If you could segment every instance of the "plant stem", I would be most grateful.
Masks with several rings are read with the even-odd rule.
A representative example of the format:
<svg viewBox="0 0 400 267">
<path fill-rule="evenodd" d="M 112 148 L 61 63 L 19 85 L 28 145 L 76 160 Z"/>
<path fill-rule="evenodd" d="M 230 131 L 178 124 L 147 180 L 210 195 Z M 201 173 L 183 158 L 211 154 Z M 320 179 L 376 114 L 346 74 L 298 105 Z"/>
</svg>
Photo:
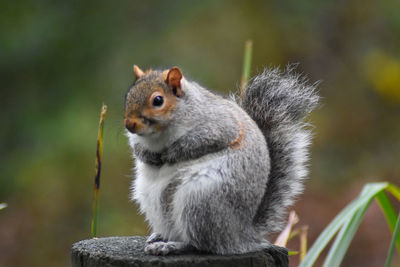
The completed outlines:
<svg viewBox="0 0 400 267">
<path fill-rule="evenodd" d="M 398 214 L 396 225 L 393 234 L 390 246 L 388 252 L 387 258 L 385 263 L 385 267 L 390 267 L 390 265 L 392 257 L 393 252 L 397 238 L 398 238 L 400 226 L 400 213 Z"/>
<path fill-rule="evenodd" d="M 98 135 L 96 153 L 96 165 L 95 169 L 94 190 L 94 196 L 92 210 L 91 234 L 91 237 L 96 237 L 97 235 L 98 212 L 99 207 L 98 206 L 99 200 L 100 180 L 101 166 L 103 150 L 103 135 L 104 121 L 107 109 L 107 106 L 103 104 L 101 113 L 100 118 Z"/>
<path fill-rule="evenodd" d="M 242 75 L 241 79 L 240 90 L 240 94 L 242 99 L 243 99 L 246 89 L 247 84 L 250 76 L 251 68 L 252 50 L 253 44 L 252 40 L 247 40 L 245 44 L 244 59 Z"/>
<path fill-rule="evenodd" d="M 303 260 L 307 252 L 307 242 L 308 230 L 308 226 L 304 226 L 301 228 L 300 235 L 300 263 Z"/>
</svg>

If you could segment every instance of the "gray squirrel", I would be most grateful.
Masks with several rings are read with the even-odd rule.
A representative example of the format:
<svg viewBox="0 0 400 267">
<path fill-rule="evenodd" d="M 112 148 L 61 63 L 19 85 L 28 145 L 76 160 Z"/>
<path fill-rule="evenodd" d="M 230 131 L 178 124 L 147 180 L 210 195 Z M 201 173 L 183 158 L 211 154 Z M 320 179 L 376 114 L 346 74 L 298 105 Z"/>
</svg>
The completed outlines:
<svg viewBox="0 0 400 267">
<path fill-rule="evenodd" d="M 145 252 L 155 255 L 175 254 L 192 249 L 218 254 L 239 254 L 271 247 L 270 243 L 264 239 L 265 235 L 280 230 L 286 209 L 303 189 L 302 182 L 307 174 L 306 162 L 311 136 L 304 119 L 318 104 L 319 98 L 316 92 L 316 84 L 308 85 L 305 78 L 295 73 L 290 65 L 284 72 L 277 69 L 266 69 L 259 75 L 252 79 L 241 99 L 227 99 L 212 93 L 196 83 L 185 78 L 179 68 L 175 67 L 165 71 L 151 70 L 144 72 L 134 65 L 135 81 L 126 94 L 124 122 L 129 142 L 136 160 L 136 177 L 132 185 L 132 199 L 138 203 L 141 211 L 150 225 L 152 232 L 146 243 Z"/>
</svg>

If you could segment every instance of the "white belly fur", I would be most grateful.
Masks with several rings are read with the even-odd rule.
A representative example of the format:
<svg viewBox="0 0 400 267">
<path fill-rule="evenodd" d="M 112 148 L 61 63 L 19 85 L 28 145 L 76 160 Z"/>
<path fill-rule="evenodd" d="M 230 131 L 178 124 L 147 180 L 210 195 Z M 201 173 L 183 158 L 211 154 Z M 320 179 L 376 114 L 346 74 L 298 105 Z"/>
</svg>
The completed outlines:
<svg viewBox="0 0 400 267">
<path fill-rule="evenodd" d="M 184 233 L 185 222 L 181 221 L 184 204 L 188 196 L 193 197 L 193 194 L 201 194 L 206 193 L 209 187 L 215 188 L 216 184 L 221 182 L 221 177 L 218 177 L 218 171 L 224 158 L 223 156 L 216 156 L 215 154 L 201 158 L 201 160 L 194 160 L 172 165 L 167 164 L 159 168 L 144 163 L 136 160 L 136 178 L 133 184 L 133 199 L 139 203 L 140 211 L 144 213 L 153 231 L 161 234 L 166 238 L 176 241 L 186 241 L 186 237 Z M 163 215 L 161 204 L 161 195 L 170 182 L 178 177 L 181 181 L 181 184 L 175 193 L 172 205 L 172 218 L 173 225 L 167 223 Z"/>
</svg>

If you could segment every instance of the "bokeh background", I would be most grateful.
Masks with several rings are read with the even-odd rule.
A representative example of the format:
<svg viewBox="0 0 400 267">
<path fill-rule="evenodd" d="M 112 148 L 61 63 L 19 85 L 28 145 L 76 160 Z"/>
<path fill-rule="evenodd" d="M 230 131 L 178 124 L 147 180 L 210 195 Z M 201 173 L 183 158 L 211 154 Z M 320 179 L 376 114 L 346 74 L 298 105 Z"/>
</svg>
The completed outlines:
<svg viewBox="0 0 400 267">
<path fill-rule="evenodd" d="M 321 80 L 320 93 L 323 97 L 323 105 L 309 118 L 314 126 L 315 137 L 311 150 L 310 174 L 305 193 L 294 208 L 300 216 L 300 225 L 309 225 L 310 245 L 328 223 L 361 189 L 366 182 L 387 180 L 400 186 L 400 4 L 397 0 L 281 1 L 66 1 L 22 0 L 0 2 L 0 80 L 1 94 L 0 117 L 0 202 L 6 202 L 8 207 L 0 212 L 0 266 L 69 266 L 69 251 L 72 243 L 89 237 L 93 188 L 95 149 L 99 114 L 102 102 L 109 106 L 105 126 L 104 151 L 98 236 L 147 234 L 148 228 L 129 197 L 132 163 L 122 123 L 124 94 L 133 80 L 132 65 L 137 63 L 142 68 L 179 66 L 187 76 L 214 90 L 224 93 L 237 90 L 242 68 L 244 42 L 248 39 L 254 40 L 253 76 L 265 66 L 284 66 L 288 63 L 299 62 L 298 71 L 306 73 L 312 82 Z M 390 240 L 390 233 L 378 206 L 374 204 L 367 213 L 342 266 L 383 266 Z M 288 244 L 293 251 L 299 248 L 296 240 Z M 298 258 L 294 255 L 291 259 L 294 267 Z"/>
</svg>

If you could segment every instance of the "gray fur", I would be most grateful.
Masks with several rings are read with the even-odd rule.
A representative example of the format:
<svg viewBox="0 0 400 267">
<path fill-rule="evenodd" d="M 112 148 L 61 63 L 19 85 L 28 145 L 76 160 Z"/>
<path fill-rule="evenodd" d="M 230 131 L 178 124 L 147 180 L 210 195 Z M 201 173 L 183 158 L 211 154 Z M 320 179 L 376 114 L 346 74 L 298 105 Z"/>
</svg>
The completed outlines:
<svg viewBox="0 0 400 267">
<path fill-rule="evenodd" d="M 134 154 L 136 158 L 148 164 L 159 166 L 163 165 L 165 163 L 162 159 L 162 154 L 158 152 L 153 152 L 143 147 L 140 143 L 136 143 L 134 147 Z"/>
<path fill-rule="evenodd" d="M 302 192 L 303 188 L 302 180 L 307 176 L 306 162 L 308 153 L 307 149 L 310 143 L 311 137 L 309 130 L 305 129 L 307 125 L 302 121 L 318 104 L 319 98 L 316 92 L 316 84 L 308 86 L 306 78 L 294 73 L 293 66 L 288 66 L 284 73 L 277 69 L 265 69 L 263 73 L 253 79 L 243 99 L 242 106 L 255 121 L 263 133 L 269 146 L 269 152 L 271 160 L 271 171 L 267 186 L 267 190 L 254 221 L 260 230 L 267 233 L 279 230 L 287 206 L 291 205 L 295 197 Z"/>
<path fill-rule="evenodd" d="M 188 160 L 196 159 L 208 154 L 217 152 L 227 148 L 230 142 L 236 138 L 238 130 L 234 125 L 230 128 L 223 128 L 216 124 L 216 127 L 212 129 L 205 128 L 203 125 L 199 125 L 189 131 L 183 136 L 170 145 L 162 155 L 163 161 L 171 164 Z M 228 114 L 222 114 L 226 116 L 221 116 L 217 119 L 224 121 L 234 119 Z"/>
<path fill-rule="evenodd" d="M 134 153 L 136 157 L 142 161 L 155 166 L 160 166 L 166 163 L 173 164 L 179 162 L 196 159 L 208 154 L 220 151 L 228 147 L 231 141 L 237 137 L 238 128 L 233 126 L 232 129 L 220 127 L 218 127 L 211 129 L 204 128 L 203 125 L 199 125 L 188 132 L 170 145 L 165 150 L 158 152 L 154 152 L 144 148 L 141 144 L 136 144 L 134 148 Z M 224 120 L 231 119 L 233 118 L 226 118 L 222 115 L 219 119 Z"/>
<path fill-rule="evenodd" d="M 146 249 L 148 253 L 160 255 L 179 252 L 191 247 L 204 251 L 220 254 L 245 253 L 267 247 L 269 243 L 263 238 L 264 234 L 278 229 L 279 220 L 294 196 L 299 193 L 304 175 L 305 149 L 309 141 L 309 136 L 301 120 L 315 107 L 318 97 L 313 93 L 314 87 L 305 86 L 305 81 L 289 72 L 280 73 L 276 70 L 267 70 L 254 79 L 240 105 L 215 95 L 193 82 L 183 81 L 184 96 L 178 100 L 177 108 L 171 115 L 168 122 L 163 122 L 169 127 L 156 139 L 149 136 L 138 139 L 133 135 L 128 134 L 133 145 L 139 144 L 143 147 L 140 153 L 135 153 L 138 160 L 144 164 L 138 170 L 138 179 L 147 179 L 155 182 L 153 188 L 163 188 L 159 193 L 137 182 L 134 194 L 153 229 L 154 242 L 150 242 Z M 159 200 L 158 207 L 163 211 L 157 216 L 153 216 L 157 210 L 152 208 L 154 198 Z M 145 146 L 161 140 L 164 144 L 154 152 L 154 146 Z M 162 180 L 168 181 L 167 185 L 163 186 Z M 168 240 L 168 242 L 156 242 L 160 240 Z M 155 152 L 157 160 L 152 158 Z M 296 159 L 296 153 L 302 157 Z M 305 144 L 298 144 L 302 139 Z M 157 161 L 160 154 L 161 162 Z"/>
</svg>

